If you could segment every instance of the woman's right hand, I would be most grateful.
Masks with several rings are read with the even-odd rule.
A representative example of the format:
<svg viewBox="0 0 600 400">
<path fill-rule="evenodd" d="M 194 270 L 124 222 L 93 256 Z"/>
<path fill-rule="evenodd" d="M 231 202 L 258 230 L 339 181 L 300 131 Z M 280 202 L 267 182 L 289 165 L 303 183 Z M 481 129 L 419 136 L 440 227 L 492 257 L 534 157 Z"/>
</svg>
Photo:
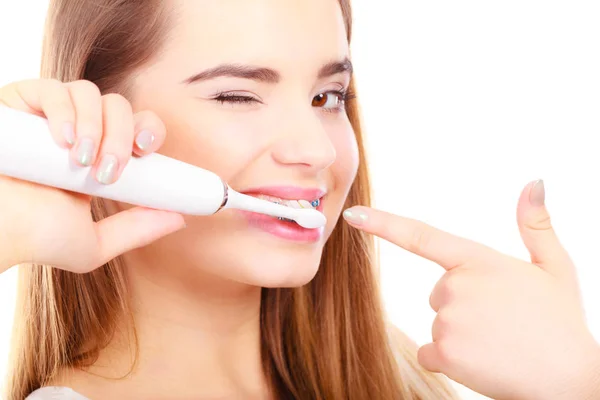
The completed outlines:
<svg viewBox="0 0 600 400">
<path fill-rule="evenodd" d="M 18 180 L 0 175 L 0 272 L 19 263 L 44 264 L 79 273 L 89 272 L 127 251 L 144 246 L 185 226 L 184 218 L 179 214 L 136 207 L 121 212 L 97 222 L 93 221 L 91 214 L 91 197 Z M 102 95 L 97 86 L 87 80 L 64 83 L 54 80 L 39 79 L 16 82 L 0 88 L 0 104 L 46 118 L 57 146 L 70 149 L 66 157 L 71 157 L 82 168 L 91 167 L 91 171 L 100 183 L 110 184 L 117 180 L 131 156 L 144 156 L 157 150 L 164 142 L 166 131 L 164 124 L 153 112 L 145 111 L 134 114 L 130 103 L 122 96 L 115 94 Z"/>
</svg>

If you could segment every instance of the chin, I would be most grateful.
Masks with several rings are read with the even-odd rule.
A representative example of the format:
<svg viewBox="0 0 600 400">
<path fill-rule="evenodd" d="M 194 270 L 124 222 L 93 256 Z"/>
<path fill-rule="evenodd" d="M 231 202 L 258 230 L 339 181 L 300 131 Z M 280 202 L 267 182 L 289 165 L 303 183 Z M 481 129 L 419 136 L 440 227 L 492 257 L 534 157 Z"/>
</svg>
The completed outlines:
<svg viewBox="0 0 600 400">
<path fill-rule="evenodd" d="M 273 249 L 273 251 L 267 254 L 256 255 L 257 262 L 247 263 L 244 269 L 246 272 L 245 283 L 266 288 L 292 288 L 304 286 L 314 278 L 318 271 L 321 258 L 322 248 L 302 252 L 306 254 L 298 254 L 298 252 L 287 252 L 280 249 Z M 252 259 L 248 258 L 245 260 L 249 261 Z"/>
<path fill-rule="evenodd" d="M 234 213 L 224 214 L 220 216 L 206 217 L 196 217 L 181 234 L 187 238 L 173 236 L 171 240 L 178 243 L 180 248 L 185 248 L 186 259 L 203 261 L 198 263 L 202 270 L 225 280 L 255 287 L 276 288 L 291 288 L 304 286 L 312 280 L 318 272 L 324 246 L 333 227 L 322 229 L 316 240 L 288 240 L 255 227 L 250 227 L 246 221 Z"/>
</svg>

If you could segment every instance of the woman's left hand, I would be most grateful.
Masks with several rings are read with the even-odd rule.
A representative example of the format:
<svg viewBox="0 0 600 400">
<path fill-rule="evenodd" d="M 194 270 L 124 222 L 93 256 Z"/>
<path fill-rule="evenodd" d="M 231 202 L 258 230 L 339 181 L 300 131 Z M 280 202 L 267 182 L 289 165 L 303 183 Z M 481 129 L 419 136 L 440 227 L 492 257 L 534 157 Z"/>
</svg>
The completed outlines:
<svg viewBox="0 0 600 400">
<path fill-rule="evenodd" d="M 418 353 L 419 363 L 429 371 L 442 373 L 453 380 L 494 399 L 600 399 L 600 346 L 594 339 L 586 324 L 575 268 L 567 252 L 560 243 L 551 225 L 549 215 L 544 204 L 544 188 L 542 180 L 528 184 L 518 200 L 517 220 L 522 238 L 531 256 L 531 262 L 522 261 L 472 241 L 449 234 L 420 222 L 364 207 L 353 207 L 343 215 L 352 226 L 380 237 L 442 266 L 446 271 L 431 293 L 430 305 L 437 314 L 432 327 L 432 342 L 421 347 Z"/>
</svg>

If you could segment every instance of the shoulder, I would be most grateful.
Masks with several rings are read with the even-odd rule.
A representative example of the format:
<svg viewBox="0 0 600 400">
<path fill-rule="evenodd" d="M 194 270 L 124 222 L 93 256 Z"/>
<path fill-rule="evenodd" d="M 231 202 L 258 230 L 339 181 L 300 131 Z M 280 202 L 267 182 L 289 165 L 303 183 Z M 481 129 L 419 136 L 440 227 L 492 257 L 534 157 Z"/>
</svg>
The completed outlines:
<svg viewBox="0 0 600 400">
<path fill-rule="evenodd" d="M 90 400 L 78 393 L 71 389 L 66 387 L 54 386 L 49 386 L 38 389 L 30 394 L 25 400 Z"/>
</svg>

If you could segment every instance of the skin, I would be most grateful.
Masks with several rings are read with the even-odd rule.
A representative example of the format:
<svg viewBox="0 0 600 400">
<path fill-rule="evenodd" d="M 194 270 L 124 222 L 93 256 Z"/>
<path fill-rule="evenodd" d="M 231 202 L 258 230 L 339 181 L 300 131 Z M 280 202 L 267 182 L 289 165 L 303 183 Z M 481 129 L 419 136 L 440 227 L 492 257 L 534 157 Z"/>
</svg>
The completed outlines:
<svg viewBox="0 0 600 400">
<path fill-rule="evenodd" d="M 88 272 L 123 252 L 132 286 L 141 356 L 137 371 L 124 381 L 111 381 L 97 376 L 119 377 L 128 373 L 131 360 L 125 333 L 118 334 L 89 373 L 73 372 L 53 384 L 69 386 L 91 398 L 264 398 L 266 392 L 259 364 L 259 287 L 300 286 L 316 274 L 323 246 L 340 214 L 357 166 L 357 148 L 346 114 L 328 112 L 312 103 L 316 95 L 347 87 L 350 75 L 342 73 L 318 79 L 318 71 L 324 64 L 348 57 L 349 51 L 340 10 L 335 0 L 275 0 L 173 1 L 180 17 L 161 56 L 134 75 L 131 103 L 118 95 L 102 96 L 90 82 L 25 81 L 0 89 L 0 101 L 8 106 L 47 117 L 57 145 L 70 149 L 69 155 L 77 161 L 81 138 L 90 137 L 98 150 L 91 159 L 92 173 L 96 173 L 107 153 L 117 156 L 120 172 L 132 154 L 142 156 L 155 151 L 215 171 L 235 189 L 277 184 L 326 187 L 325 213 L 329 221 L 321 241 L 309 245 L 288 242 L 247 226 L 245 220 L 232 210 L 212 217 L 191 217 L 108 202 L 112 216 L 96 224 L 89 217 L 89 198 L 0 177 L 0 204 L 0 226 L 7 227 L 0 249 L 2 267 L 32 260 L 76 272 Z M 346 217 L 350 224 L 441 264 L 447 271 L 432 293 L 431 306 L 439 313 L 433 328 L 433 343 L 419 349 L 419 362 L 427 369 L 442 373 L 490 397 L 527 399 L 589 397 L 595 388 L 593 371 L 599 363 L 597 347 L 585 325 L 572 264 L 556 239 L 542 204 L 528 202 L 531 186 L 526 187 L 519 204 L 519 227 L 533 258 L 529 264 L 415 221 L 362 207 Z M 189 84 L 181 83 L 193 75 L 226 62 L 273 68 L 281 77 L 277 84 L 227 77 Z M 212 98 L 221 90 L 259 98 L 260 104 L 221 104 Z M 154 140 L 142 149 L 135 142 L 145 130 L 152 133 Z M 68 122 L 73 122 L 74 146 L 69 141 Z M 526 328 L 516 333 L 515 323 Z M 252 20 L 252 28 L 239 33 Z M 55 220 L 63 222 L 57 231 Z"/>
<path fill-rule="evenodd" d="M 376 235 L 443 267 L 446 271 L 431 293 L 430 305 L 437 314 L 432 327 L 432 342 L 421 347 L 418 352 L 419 363 L 428 370 L 443 373 L 452 379 L 494 399 L 573 399 L 590 400 L 597 399 L 600 392 L 600 348 L 587 327 L 581 302 L 575 267 L 552 227 L 549 214 L 544 204 L 545 194 L 543 180 L 527 184 L 518 201 L 517 220 L 522 239 L 531 256 L 531 262 L 519 260 L 478 243 L 448 233 L 418 221 L 363 207 L 353 208 L 345 212 L 346 219 L 357 228 Z"/>
<path fill-rule="evenodd" d="M 226 210 L 212 217 L 192 217 L 135 208 L 114 202 L 106 202 L 112 217 L 96 225 L 88 217 L 89 198 L 15 181 L 2 181 L 12 189 L 2 193 L 21 191 L 7 208 L 21 208 L 19 201 L 36 202 L 42 192 L 53 205 L 52 219 L 65 221 L 63 231 L 49 243 L 48 208 L 42 213 L 41 204 L 29 204 L 27 209 L 40 210 L 29 217 L 30 226 L 42 224 L 34 241 L 17 246 L 26 254 L 36 250 L 35 260 L 83 273 L 124 252 L 134 303 L 141 353 L 140 365 L 131 379 L 117 383 L 77 371 L 55 384 L 70 386 L 92 398 L 135 396 L 197 398 L 264 398 L 259 352 L 259 312 L 261 287 L 284 287 L 305 285 L 317 272 L 323 247 L 339 216 L 358 167 L 357 141 L 337 92 L 347 90 L 351 75 L 349 71 L 319 76 L 324 65 L 349 59 L 349 47 L 338 1 L 229 0 L 225 1 L 173 1 L 176 23 L 159 57 L 133 75 L 131 103 L 117 95 L 101 96 L 90 82 L 62 83 L 45 81 L 22 82 L 4 90 L 5 104 L 47 116 L 58 145 L 71 148 L 71 158 L 81 164 L 80 151 L 84 138 L 91 138 L 99 152 L 90 157 L 93 175 L 100 171 L 106 156 L 117 156 L 120 173 L 132 152 L 138 156 L 153 151 L 214 171 L 236 190 L 278 185 L 325 189 L 327 193 L 322 201 L 328 222 L 321 239 L 313 244 L 284 240 L 250 226 L 238 211 Z M 279 76 L 276 83 L 226 76 L 186 84 L 187 78 L 227 63 L 272 69 Z M 126 374 L 131 366 L 126 335 L 122 334 L 103 353 L 91 373 L 117 378 Z M 215 99 L 222 91 L 256 100 L 250 103 L 219 102 Z M 143 131 L 151 131 L 155 139 L 151 147 L 142 152 L 135 140 Z M 71 146 L 63 128 L 66 121 L 75 121 L 75 144 Z M 242 36 L 238 31 L 251 21 L 254 28 Z M 314 99 L 324 94 L 324 101 Z"/>
</svg>

